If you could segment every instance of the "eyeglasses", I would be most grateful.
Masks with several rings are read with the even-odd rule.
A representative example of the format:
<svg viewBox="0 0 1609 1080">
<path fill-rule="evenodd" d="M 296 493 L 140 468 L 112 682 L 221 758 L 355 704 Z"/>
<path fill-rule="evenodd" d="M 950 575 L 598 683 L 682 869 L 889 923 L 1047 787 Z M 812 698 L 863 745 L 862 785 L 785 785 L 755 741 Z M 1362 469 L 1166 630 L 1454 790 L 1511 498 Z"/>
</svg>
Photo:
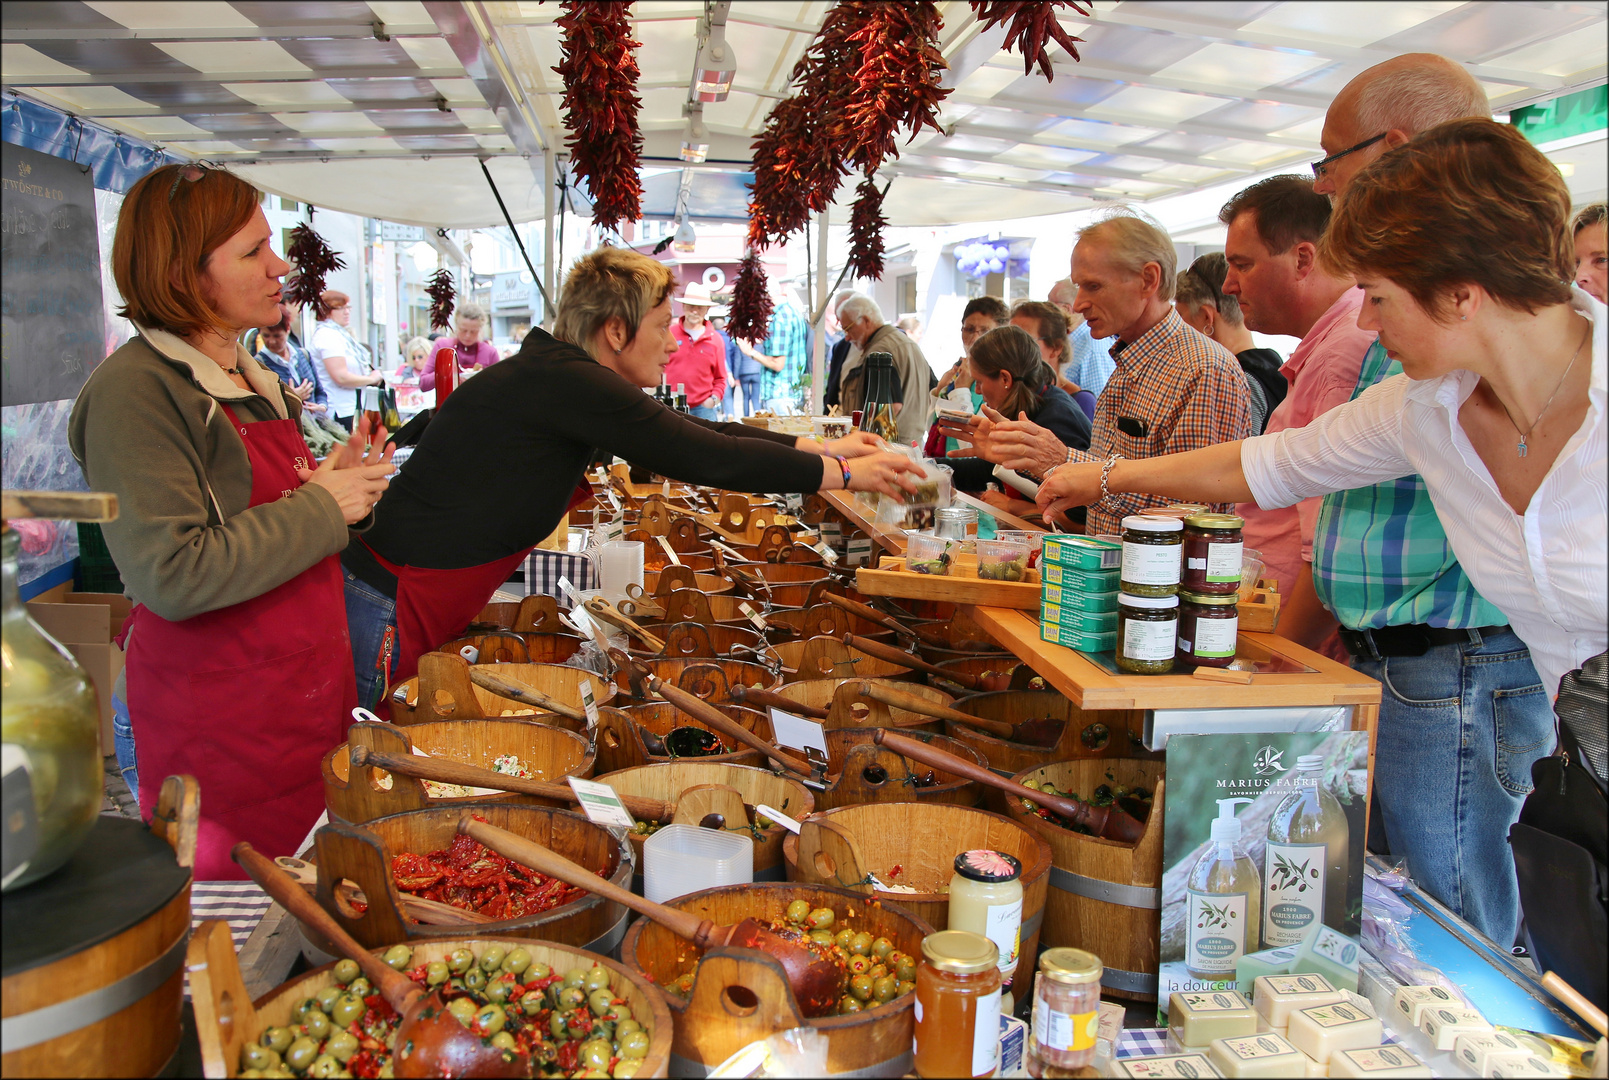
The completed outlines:
<svg viewBox="0 0 1609 1080">
<path fill-rule="evenodd" d="M 175 171 L 174 179 L 167 193 L 167 198 L 170 203 L 181 181 L 192 183 L 199 181 L 213 167 L 203 163 L 194 163 L 181 166 Z"/>
<path fill-rule="evenodd" d="M 1382 132 L 1353 146 L 1326 157 L 1317 162 L 1313 163 L 1311 167 L 1316 179 L 1323 179 L 1328 165 L 1346 156 L 1370 146 L 1386 137 L 1386 133 Z"/>
</svg>

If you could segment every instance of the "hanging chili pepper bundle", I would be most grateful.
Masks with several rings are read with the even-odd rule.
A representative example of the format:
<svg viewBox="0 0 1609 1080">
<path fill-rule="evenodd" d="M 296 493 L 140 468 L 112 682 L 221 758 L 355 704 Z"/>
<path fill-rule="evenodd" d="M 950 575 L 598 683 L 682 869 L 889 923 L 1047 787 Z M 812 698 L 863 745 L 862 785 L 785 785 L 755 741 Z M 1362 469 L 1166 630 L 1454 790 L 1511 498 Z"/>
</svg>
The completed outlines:
<svg viewBox="0 0 1609 1080">
<path fill-rule="evenodd" d="M 346 264 L 340 257 L 311 226 L 310 222 L 297 225 L 292 231 L 286 255 L 295 268 L 286 281 L 283 291 L 284 301 L 300 307 L 312 306 L 317 319 L 326 319 L 330 313 L 321 300 L 327 275 L 344 268 Z"/>
<path fill-rule="evenodd" d="M 437 270 L 430 278 L 425 291 L 431 297 L 430 322 L 433 328 L 449 328 L 455 305 L 455 288 L 452 275 L 443 267 Z"/>
<path fill-rule="evenodd" d="M 741 262 L 735 286 L 726 330 L 732 337 L 753 343 L 763 340 L 767 334 L 774 304 L 769 294 L 766 276 L 755 249 L 751 248 Z"/>
<path fill-rule="evenodd" d="M 641 43 L 632 38 L 628 3 L 597 0 L 564 0 L 564 14 L 555 21 L 563 33 L 561 63 L 553 69 L 563 78 L 565 123 L 569 133 L 566 142 L 576 174 L 585 180 L 593 201 L 593 219 L 596 225 L 613 229 L 622 221 L 635 222 L 640 216 L 642 190 L 639 172 L 643 142 L 637 117 L 641 101 L 635 92 L 640 72 L 634 53 Z"/>
<path fill-rule="evenodd" d="M 845 118 L 856 135 L 850 159 L 869 175 L 888 157 L 898 157 L 894 136 L 906 129 L 913 138 L 925 125 L 939 131 L 938 108 L 950 91 L 940 85 L 941 73 L 948 67 L 938 47 L 938 35 L 943 23 L 932 0 L 903 3 L 854 3 L 857 24 L 849 39 L 858 44 L 861 59 L 845 109 Z"/>
<path fill-rule="evenodd" d="M 971 0 L 971 6 L 983 30 L 1010 21 L 1002 49 L 1018 51 L 1024 57 L 1024 74 L 1028 74 L 1036 61 L 1048 82 L 1053 79 L 1053 69 L 1045 45 L 1047 37 L 1052 39 L 1070 54 L 1075 62 L 1081 59 L 1075 43 L 1085 39 L 1068 34 L 1057 21 L 1057 7 L 1066 7 L 1085 17 L 1091 15 L 1091 5 L 1081 0 L 1051 0 L 1047 2 L 1009 2 L 1005 0 Z"/>
<path fill-rule="evenodd" d="M 851 210 L 849 266 L 856 276 L 875 280 L 880 279 L 884 268 L 884 253 L 882 231 L 886 224 L 882 211 L 883 193 L 872 179 L 868 177 L 857 186 L 856 199 Z"/>
</svg>

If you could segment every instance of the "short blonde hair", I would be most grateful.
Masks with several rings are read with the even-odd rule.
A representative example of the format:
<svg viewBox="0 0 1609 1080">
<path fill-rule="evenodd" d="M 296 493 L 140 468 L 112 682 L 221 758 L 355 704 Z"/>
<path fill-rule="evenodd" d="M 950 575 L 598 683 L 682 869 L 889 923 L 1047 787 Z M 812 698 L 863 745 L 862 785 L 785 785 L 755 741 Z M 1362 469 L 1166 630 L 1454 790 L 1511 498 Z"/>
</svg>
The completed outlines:
<svg viewBox="0 0 1609 1080">
<path fill-rule="evenodd" d="M 415 349 L 423 349 L 428 359 L 431 354 L 431 344 L 429 339 L 421 336 L 417 336 L 410 339 L 403 348 L 403 358 L 411 360 Z"/>
<path fill-rule="evenodd" d="M 1159 300 L 1171 302 L 1175 294 L 1177 275 L 1177 256 L 1171 239 L 1160 228 L 1132 213 L 1117 213 L 1082 229 L 1077 234 L 1078 242 L 1093 239 L 1108 246 L 1115 262 L 1132 273 L 1140 275 L 1146 263 L 1157 263 L 1160 269 L 1160 280 L 1157 296 Z"/>
<path fill-rule="evenodd" d="M 674 291 L 678 281 L 669 267 L 648 256 L 626 248 L 602 247 L 578 259 L 566 277 L 557 312 L 553 336 L 593 354 L 592 337 L 613 318 L 619 318 L 626 325 L 628 343 L 634 339 L 638 327 L 650 311 L 662 304 Z"/>
</svg>

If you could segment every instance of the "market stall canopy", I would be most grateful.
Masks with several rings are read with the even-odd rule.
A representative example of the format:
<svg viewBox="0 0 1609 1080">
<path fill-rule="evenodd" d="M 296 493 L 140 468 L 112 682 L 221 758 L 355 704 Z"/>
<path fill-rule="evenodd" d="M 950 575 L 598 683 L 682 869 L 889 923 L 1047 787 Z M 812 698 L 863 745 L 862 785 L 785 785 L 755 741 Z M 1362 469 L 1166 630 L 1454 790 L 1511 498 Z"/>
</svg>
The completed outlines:
<svg viewBox="0 0 1609 1080">
<path fill-rule="evenodd" d="M 475 159 L 486 157 L 515 221 L 543 216 L 544 150 L 563 150 L 557 2 L 216 2 L 190 3 L 10 2 L 5 5 L 3 80 L 7 88 L 188 155 L 229 163 L 262 187 L 298 201 L 406 223 L 472 228 L 502 221 Z M 1602 3 L 1396 2 L 1098 2 L 1090 19 L 1065 12 L 1062 25 L 1084 39 L 1081 63 L 1052 46 L 1055 79 L 1024 73 L 1022 57 L 1000 51 L 1001 30 L 982 32 L 967 3 L 940 2 L 949 86 L 940 132 L 925 131 L 879 174 L 895 181 L 884 207 L 892 225 L 930 225 L 1031 216 L 1087 208 L 1106 201 L 1149 201 L 1288 166 L 1299 170 L 1316 157 L 1324 107 L 1346 81 L 1373 63 L 1408 51 L 1436 51 L 1465 63 L 1483 83 L 1497 112 L 1605 81 L 1605 7 Z M 711 217 L 741 217 L 750 146 L 829 7 L 825 2 L 740 2 L 727 15 L 725 35 L 739 68 L 729 97 L 704 105 L 709 160 L 690 170 L 689 202 Z M 685 168 L 679 157 L 702 2 L 640 0 L 631 7 L 637 35 L 645 169 Z"/>
</svg>

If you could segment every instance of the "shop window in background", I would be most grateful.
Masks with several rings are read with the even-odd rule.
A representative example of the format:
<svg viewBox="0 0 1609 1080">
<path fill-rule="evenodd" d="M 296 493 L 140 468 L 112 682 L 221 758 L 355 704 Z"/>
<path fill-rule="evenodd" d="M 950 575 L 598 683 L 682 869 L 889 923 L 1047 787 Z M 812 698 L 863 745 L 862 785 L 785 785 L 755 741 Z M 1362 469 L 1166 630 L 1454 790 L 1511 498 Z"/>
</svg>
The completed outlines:
<svg viewBox="0 0 1609 1080">
<path fill-rule="evenodd" d="M 896 310 L 900 312 L 913 312 L 917 310 L 917 276 L 914 272 L 899 276 L 896 280 Z"/>
</svg>

